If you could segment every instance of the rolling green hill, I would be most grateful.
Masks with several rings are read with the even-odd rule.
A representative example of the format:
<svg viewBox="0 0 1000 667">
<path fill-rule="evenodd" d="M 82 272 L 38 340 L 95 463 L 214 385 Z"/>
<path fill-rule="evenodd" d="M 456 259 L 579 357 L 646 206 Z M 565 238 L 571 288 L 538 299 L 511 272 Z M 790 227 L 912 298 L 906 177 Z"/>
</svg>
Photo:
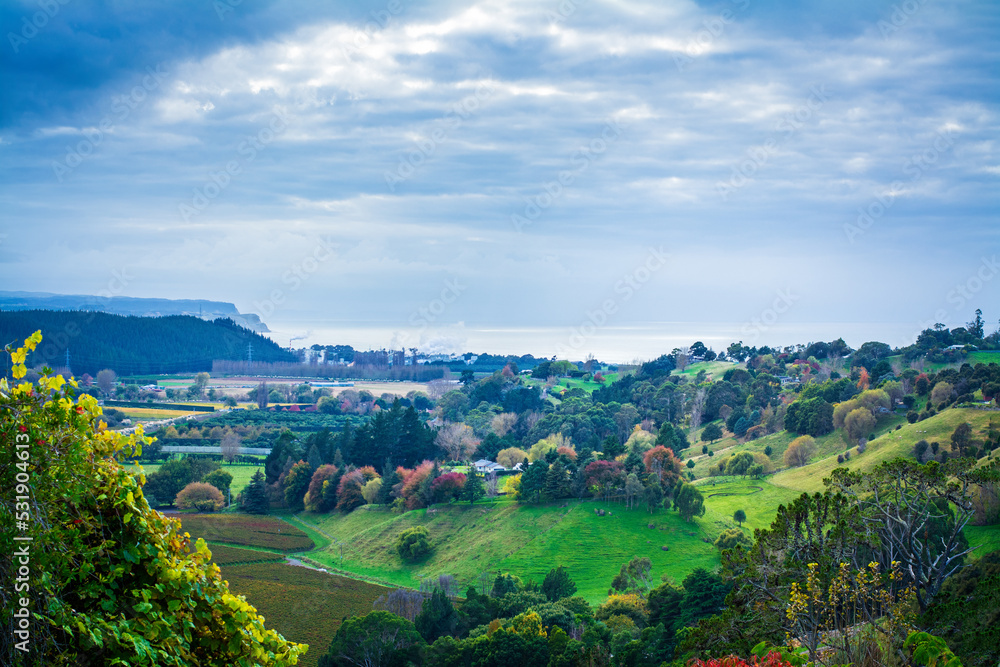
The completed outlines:
<svg viewBox="0 0 1000 667">
<path fill-rule="evenodd" d="M 967 422 L 971 424 L 976 438 L 988 430 L 991 419 L 1000 426 L 1000 412 L 963 408 L 951 408 L 914 424 L 903 423 L 900 429 L 885 433 L 868 443 L 866 451 L 861 455 L 853 448 L 851 459 L 842 465 L 853 470 L 870 470 L 879 464 L 897 457 L 909 457 L 914 444 L 922 438 L 930 442 L 937 441 L 950 448 L 950 435 L 960 423 Z M 814 492 L 823 490 L 823 481 L 837 465 L 837 453 L 821 450 L 809 465 L 779 472 L 770 479 L 776 485 L 796 490 Z M 841 437 L 842 452 L 850 449 Z M 840 438 L 839 433 L 835 432 L 826 438 Z M 880 423 L 878 431 L 884 430 Z"/>
<path fill-rule="evenodd" d="M 701 488 L 706 498 L 706 515 L 687 524 L 674 512 L 661 509 L 651 516 L 644 508 L 626 510 L 622 504 L 574 501 L 536 506 L 503 501 L 495 503 L 457 504 L 396 514 L 385 511 L 361 509 L 347 515 L 299 515 L 329 536 L 344 542 L 343 563 L 337 543 L 309 556 L 315 560 L 348 573 L 402 586 L 417 587 L 423 577 L 452 574 L 464 584 L 475 582 L 482 572 L 494 573 L 503 570 L 540 583 L 549 569 L 560 564 L 567 566 L 578 587 L 578 594 L 595 603 L 604 599 L 611 581 L 622 564 L 637 555 L 651 558 L 654 577 L 667 576 L 679 582 L 695 567 L 715 568 L 719 565 L 718 551 L 710 544 L 723 529 L 737 526 L 731 516 L 737 508 L 747 512 L 746 532 L 769 525 L 779 504 L 795 498 L 799 493 L 758 481 L 719 481 L 714 488 L 709 481 Z M 394 551 L 395 539 L 404 529 L 419 525 L 428 528 L 436 552 L 423 563 L 405 565 Z M 594 512 L 598 507 L 612 512 L 603 518 Z"/>
</svg>

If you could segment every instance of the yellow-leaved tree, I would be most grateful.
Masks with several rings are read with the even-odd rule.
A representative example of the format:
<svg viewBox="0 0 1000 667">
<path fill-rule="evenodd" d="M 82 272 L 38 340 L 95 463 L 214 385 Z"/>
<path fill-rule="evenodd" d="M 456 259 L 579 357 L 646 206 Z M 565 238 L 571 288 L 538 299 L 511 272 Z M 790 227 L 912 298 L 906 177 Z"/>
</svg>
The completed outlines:
<svg viewBox="0 0 1000 667">
<path fill-rule="evenodd" d="M 0 642 L 4 664 L 170 666 L 295 665 L 308 646 L 292 643 L 264 625 L 264 620 L 243 597 L 231 594 L 202 539 L 190 550 L 189 535 L 180 531 L 180 523 L 151 509 L 142 494 L 141 483 L 116 460 L 141 452 L 142 445 L 152 442 L 139 428 L 129 436 L 110 431 L 100 419 L 101 409 L 90 395 L 75 396 L 76 381 L 45 373 L 36 383 L 24 382 L 26 355 L 42 341 L 38 331 L 18 349 L 8 349 L 14 383 L 0 379 L 0 466 L 5 482 L 0 529 L 4 545 L 13 545 L 14 559 L 0 559 L 0 576 L 6 583 L 0 593 L 5 631 Z"/>
</svg>

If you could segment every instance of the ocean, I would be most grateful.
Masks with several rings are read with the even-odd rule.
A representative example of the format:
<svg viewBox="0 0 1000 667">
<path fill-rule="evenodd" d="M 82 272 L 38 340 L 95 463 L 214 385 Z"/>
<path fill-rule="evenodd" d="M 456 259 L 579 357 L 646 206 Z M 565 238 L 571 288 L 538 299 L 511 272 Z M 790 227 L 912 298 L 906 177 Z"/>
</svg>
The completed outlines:
<svg viewBox="0 0 1000 667">
<path fill-rule="evenodd" d="M 459 324 L 431 329 L 398 328 L 374 323 L 363 325 L 344 324 L 317 319 L 308 321 L 268 323 L 273 332 L 265 334 L 284 347 L 308 347 L 314 344 L 327 345 L 345 344 L 361 350 L 415 348 L 427 353 L 450 353 L 531 354 L 537 357 L 583 360 L 590 354 L 605 363 L 627 363 L 651 359 L 677 348 L 686 348 L 698 340 L 717 352 L 727 348 L 730 343 L 740 341 L 746 345 L 780 347 L 793 344 L 835 340 L 841 336 L 854 349 L 868 341 L 878 340 L 894 347 L 909 345 L 926 325 L 919 323 L 879 322 L 820 322 L 782 323 L 656 322 L 612 326 L 586 321 L 570 326 L 535 327 Z"/>
</svg>

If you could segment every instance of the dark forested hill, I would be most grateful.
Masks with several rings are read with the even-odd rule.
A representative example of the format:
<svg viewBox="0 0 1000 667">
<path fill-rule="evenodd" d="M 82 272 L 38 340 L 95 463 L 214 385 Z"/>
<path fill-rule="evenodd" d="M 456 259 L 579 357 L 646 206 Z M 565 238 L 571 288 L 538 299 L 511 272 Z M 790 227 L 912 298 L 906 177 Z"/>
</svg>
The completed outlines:
<svg viewBox="0 0 1000 667">
<path fill-rule="evenodd" d="M 211 370 L 213 360 L 222 359 L 235 360 L 246 359 L 250 345 L 254 361 L 296 361 L 296 356 L 280 347 L 274 342 L 227 319 L 206 321 L 190 316 L 142 317 L 83 311 L 20 310 L 16 311 L 0 311 L 0 344 L 22 341 L 34 331 L 42 330 L 43 342 L 28 360 L 29 366 L 42 365 L 61 368 L 65 366 L 67 349 L 72 372 L 77 376 L 87 373 L 94 375 L 101 369 L 110 368 L 120 374 L 145 374 L 206 371 Z"/>
</svg>

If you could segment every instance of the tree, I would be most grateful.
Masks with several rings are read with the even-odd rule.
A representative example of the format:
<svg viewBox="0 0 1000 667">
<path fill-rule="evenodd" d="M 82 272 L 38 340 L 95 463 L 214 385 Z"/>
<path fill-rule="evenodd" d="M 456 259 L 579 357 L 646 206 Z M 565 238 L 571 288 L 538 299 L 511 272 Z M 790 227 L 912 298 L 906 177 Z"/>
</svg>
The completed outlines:
<svg viewBox="0 0 1000 667">
<path fill-rule="evenodd" d="M 734 521 L 738 523 L 740 527 L 742 527 L 742 523 L 746 521 L 747 519 L 746 515 L 744 510 L 739 509 L 735 511 L 733 517 Z"/>
<path fill-rule="evenodd" d="M 735 529 L 726 529 L 718 536 L 713 545 L 720 550 L 732 549 L 738 545 L 750 545 L 750 540 L 741 530 Z"/>
<path fill-rule="evenodd" d="M 363 487 L 366 481 L 362 469 L 357 469 L 343 475 L 340 479 L 337 490 L 337 510 L 345 514 L 350 512 L 366 503 L 363 492 Z"/>
<path fill-rule="evenodd" d="M 485 496 L 492 501 L 495 499 L 499 492 L 499 479 L 496 470 L 491 470 L 486 474 L 484 482 L 485 482 Z"/>
<path fill-rule="evenodd" d="M 955 459 L 946 464 L 931 462 L 921 465 L 911 460 L 899 458 L 882 464 L 866 474 L 855 473 L 843 468 L 834 469 L 828 484 L 854 501 L 860 509 L 862 522 L 878 535 L 883 569 L 889 569 L 892 562 L 899 562 L 908 579 L 917 587 L 916 596 L 922 612 L 935 599 L 946 579 L 962 567 L 965 557 L 971 550 L 963 530 L 974 514 L 972 492 L 975 487 L 1000 476 L 1000 461 L 978 470 L 969 459 Z"/>
<path fill-rule="evenodd" d="M 626 477 L 625 487 L 626 507 L 629 509 L 633 508 L 641 499 L 645 490 L 643 484 L 635 473 L 631 473 Z"/>
<path fill-rule="evenodd" d="M 413 623 L 387 611 L 373 611 L 364 616 L 348 618 L 341 624 L 325 655 L 320 658 L 319 667 L 398 667 L 419 662 L 420 652 L 425 643 Z"/>
<path fill-rule="evenodd" d="M 404 561 L 412 562 L 416 561 L 430 553 L 432 549 L 429 539 L 429 532 L 424 526 L 418 526 L 404 530 L 397 539 L 395 547 L 397 552 Z"/>
<path fill-rule="evenodd" d="M 228 501 L 233 477 L 230 473 L 221 469 L 216 469 L 206 474 L 202 479 L 203 482 L 210 484 L 219 490 L 223 497 Z"/>
<path fill-rule="evenodd" d="M 745 477 L 748 473 L 750 469 L 755 463 L 754 455 L 749 452 L 740 452 L 731 457 L 726 461 L 725 472 L 728 475 Z"/>
<path fill-rule="evenodd" d="M 192 482 L 179 492 L 174 501 L 177 507 L 184 510 L 192 509 L 202 512 L 212 512 L 221 509 L 225 501 L 219 489 L 210 484 L 202 482 Z"/>
<path fill-rule="evenodd" d="M 587 487 L 598 499 L 602 494 L 607 498 L 624 480 L 624 471 L 620 462 L 614 461 L 607 461 L 599 460 L 588 464 L 584 470 Z M 522 487 L 524 482 L 522 478 Z"/>
<path fill-rule="evenodd" d="M 544 496 L 549 500 L 554 500 L 560 498 L 571 496 L 570 478 L 570 474 L 561 460 L 558 459 L 550 465 L 545 478 Z"/>
<path fill-rule="evenodd" d="M 450 461 L 465 461 L 469 459 L 479 443 L 471 427 L 463 423 L 447 423 L 437 431 L 436 443 L 444 452 Z"/>
<path fill-rule="evenodd" d="M 267 491 L 265 478 L 259 467 L 252 477 L 248 485 L 241 493 L 239 499 L 239 506 L 242 511 L 252 514 L 266 514 L 269 512 L 270 504 Z"/>
<path fill-rule="evenodd" d="M 806 434 L 818 437 L 834 431 L 834 406 L 819 395 L 813 398 L 796 400 L 788 408 L 785 416 L 784 425 L 788 431 L 799 434 Z"/>
<path fill-rule="evenodd" d="M 387 505 L 392 502 L 394 492 L 393 488 L 402 483 L 402 479 L 397 471 L 397 469 L 391 465 L 391 460 L 387 460 L 383 468 L 382 479 L 382 484 L 377 495 L 376 500 L 376 504 Z"/>
<path fill-rule="evenodd" d="M 430 597 L 424 599 L 421 612 L 416 617 L 414 623 L 416 629 L 426 641 L 431 642 L 443 636 L 450 636 L 455 634 L 459 623 L 459 617 L 450 600 L 443 589 L 436 587 Z"/>
<path fill-rule="evenodd" d="M 701 440 L 713 443 L 723 437 L 723 433 L 722 430 L 718 424 L 713 422 L 708 425 L 703 431 L 700 437 Z"/>
<path fill-rule="evenodd" d="M 648 510 L 651 515 L 655 510 L 660 507 L 663 501 L 663 492 L 660 482 L 652 475 L 648 475 L 646 481 L 644 493 L 644 499 Z"/>
<path fill-rule="evenodd" d="M 690 423 L 691 429 L 695 429 L 701 424 L 702 416 L 704 412 L 706 397 L 706 389 L 698 389 L 695 393 L 691 400 L 690 409 Z"/>
<path fill-rule="evenodd" d="M 554 602 L 566 598 L 573 596 L 577 589 L 576 585 L 571 579 L 566 568 L 561 565 L 550 570 L 545 577 L 541 587 L 542 592 L 550 602 Z"/>
<path fill-rule="evenodd" d="M 210 377 L 209 373 L 205 372 L 199 372 L 195 377 L 190 389 L 196 397 L 200 397 L 204 396 Z"/>
<path fill-rule="evenodd" d="M 305 509 L 311 512 L 328 512 L 334 509 L 336 496 L 335 489 L 339 485 L 338 468 L 328 463 L 317 468 L 312 474 L 308 488 L 303 500 Z M 335 492 L 324 494 L 324 485 L 332 484 Z"/>
<path fill-rule="evenodd" d="M 964 455 L 964 450 L 972 445 L 972 428 L 969 423 L 963 422 L 957 426 L 950 438 L 953 451 L 957 452 L 960 456 Z"/>
<path fill-rule="evenodd" d="M 974 320 L 968 324 L 966 328 L 969 334 L 974 338 L 978 340 L 982 340 L 984 336 L 984 331 L 985 323 L 983 319 L 981 309 L 976 309 Z"/>
<path fill-rule="evenodd" d="M 543 461 L 538 461 L 531 464 L 522 471 L 518 493 L 518 499 L 529 501 L 540 502 L 542 494 L 545 488 L 549 466 Z"/>
<path fill-rule="evenodd" d="M 806 465 L 814 454 L 816 449 L 814 439 L 808 435 L 803 435 L 793 440 L 789 445 L 784 454 L 783 459 L 786 466 L 791 467 L 800 467 Z"/>
<path fill-rule="evenodd" d="M 239 435 L 230 431 L 223 438 L 220 443 L 221 452 L 225 461 L 230 463 L 235 460 L 241 451 L 241 439 Z"/>
<path fill-rule="evenodd" d="M 266 628 L 253 606 L 231 594 L 202 539 L 191 545 L 178 522 L 150 508 L 138 478 L 118 461 L 139 454 L 149 441 L 139 429 L 131 436 L 98 428 L 103 413 L 93 396 L 75 395 L 74 382 L 44 374 L 34 383 L 23 382 L 12 390 L 6 378 L 0 380 L 0 473 L 8 481 L 21 472 L 30 476 L 31 518 L 26 528 L 16 532 L 13 520 L 0 524 L 3 543 L 28 554 L 13 537 L 30 538 L 31 589 L 30 615 L 25 632 L 26 664 L 67 665 L 71 664 L 186 665 L 196 655 L 198 664 L 212 667 L 259 664 L 277 667 L 294 663 L 305 649 Z M 11 351 L 11 376 L 18 382 L 26 376 L 25 358 L 42 340 L 38 331 L 22 347 Z M 4 594 L 4 624 L 9 630 L 3 644 L 12 651 L 19 640 L 16 629 L 17 597 Z M 0 563 L 4 577 L 14 585 L 16 556 Z"/>
<path fill-rule="evenodd" d="M 257 385 L 255 399 L 259 410 L 267 407 L 269 398 L 268 389 L 266 381 L 262 381 Z"/>
<path fill-rule="evenodd" d="M 875 418 L 869 410 L 865 408 L 858 408 L 851 411 L 846 417 L 844 423 L 844 427 L 849 438 L 856 441 L 866 438 L 873 430 L 876 424 Z"/>
<path fill-rule="evenodd" d="M 643 463 L 647 473 L 655 475 L 658 482 L 662 483 L 666 480 L 671 481 L 679 476 L 681 468 L 681 462 L 670 449 L 661 445 L 657 445 L 643 454 Z"/>
<path fill-rule="evenodd" d="M 496 462 L 509 470 L 519 463 L 523 463 L 528 457 L 528 453 L 523 449 L 515 447 L 500 450 L 496 457 Z"/>
<path fill-rule="evenodd" d="M 423 593 L 412 589 L 396 588 L 376 599 L 373 605 L 373 609 L 390 612 L 402 618 L 413 621 L 420 612 L 425 598 Z"/>
<path fill-rule="evenodd" d="M 105 396 L 110 396 L 113 392 L 117 382 L 117 375 L 112 369 L 103 369 L 96 374 L 96 383 L 98 387 Z"/>
<path fill-rule="evenodd" d="M 491 427 L 494 433 L 501 438 L 507 435 L 513 428 L 516 424 L 518 419 L 518 414 L 511 412 L 506 412 L 495 416 L 491 421 Z"/>
<path fill-rule="evenodd" d="M 468 501 L 471 505 L 484 496 L 486 492 L 483 482 L 483 477 L 476 472 L 475 469 L 470 467 L 470 469 L 461 492 L 460 496 L 462 500 Z"/>
<path fill-rule="evenodd" d="M 954 387 L 949 382 L 940 381 L 936 383 L 931 391 L 931 403 L 935 406 L 950 402 L 951 398 L 954 393 Z"/>
<path fill-rule="evenodd" d="M 687 354 L 683 353 L 679 353 L 675 355 L 675 361 L 676 367 L 679 371 L 683 372 L 687 366 L 689 360 Z"/>
<path fill-rule="evenodd" d="M 709 617 L 722 611 L 725 606 L 725 600 L 730 590 L 730 586 L 720 575 L 709 572 L 703 568 L 697 568 L 686 576 L 682 583 L 685 592 L 679 621 L 681 625 L 693 625 L 700 619 Z"/>
<path fill-rule="evenodd" d="M 612 580 L 611 589 L 625 593 L 633 593 L 645 596 L 651 588 L 651 560 L 647 557 L 634 557 L 627 563 L 622 565 L 619 574 Z"/>
<path fill-rule="evenodd" d="M 285 501 L 289 508 L 294 512 L 300 512 L 304 510 L 304 497 L 308 489 L 311 479 L 313 473 L 311 468 L 307 462 L 301 460 L 292 466 L 284 480 L 283 489 Z"/>
<path fill-rule="evenodd" d="M 367 504 L 376 504 L 379 498 L 383 482 L 382 478 L 375 478 L 365 483 L 362 489 L 362 494 L 363 498 Z"/>
<path fill-rule="evenodd" d="M 694 486 L 685 482 L 681 482 L 675 491 L 674 498 L 674 504 L 681 516 L 686 521 L 692 521 L 694 517 L 705 515 L 704 499 L 699 490 Z"/>
<path fill-rule="evenodd" d="M 218 467 L 218 463 L 209 459 L 199 459 L 191 457 L 170 460 L 161 465 L 159 469 L 147 476 L 145 488 L 148 492 L 164 504 L 169 504 L 186 485 L 192 482 L 201 481 L 205 475 Z"/>
<path fill-rule="evenodd" d="M 520 580 L 516 576 L 498 572 L 496 577 L 490 590 L 491 597 L 495 598 L 499 598 L 509 594 L 516 593 L 521 590 Z"/>
</svg>

